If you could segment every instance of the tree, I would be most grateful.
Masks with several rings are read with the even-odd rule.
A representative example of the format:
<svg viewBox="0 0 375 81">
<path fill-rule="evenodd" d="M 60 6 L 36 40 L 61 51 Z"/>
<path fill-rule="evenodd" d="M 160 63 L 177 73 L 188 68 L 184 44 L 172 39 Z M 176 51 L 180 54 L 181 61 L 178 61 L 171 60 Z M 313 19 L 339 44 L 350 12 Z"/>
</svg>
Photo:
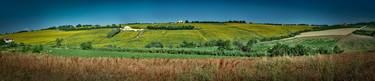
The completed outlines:
<svg viewBox="0 0 375 81">
<path fill-rule="evenodd" d="M 152 42 L 146 45 L 145 48 L 163 48 L 164 47 L 162 43 L 160 42 L 154 42 L 156 41 Z"/>
<path fill-rule="evenodd" d="M 343 51 L 340 47 L 336 45 L 333 49 L 333 52 L 336 54 L 344 52 Z"/>
<path fill-rule="evenodd" d="M 112 31 L 107 33 L 107 38 L 111 38 L 115 36 L 116 35 L 121 32 L 121 30 L 117 28 L 113 29 Z"/>
<path fill-rule="evenodd" d="M 272 56 L 286 55 L 290 54 L 291 50 L 290 52 L 290 47 L 287 45 L 279 43 L 278 43 L 275 45 L 270 49 L 268 51 L 271 55 Z"/>
<path fill-rule="evenodd" d="M 6 45 L 6 42 L 2 40 L 0 40 L 0 46 Z"/>
<path fill-rule="evenodd" d="M 34 53 L 41 53 L 43 50 L 44 49 L 42 45 L 35 45 L 37 46 L 33 46 L 32 51 Z"/>
<path fill-rule="evenodd" d="M 56 45 L 54 46 L 58 47 L 61 47 L 64 40 L 62 38 L 58 38 L 54 41 L 56 41 Z"/>
<path fill-rule="evenodd" d="M 231 49 L 231 41 L 230 40 L 222 41 L 224 40 L 219 40 L 218 43 L 218 50 L 222 50 L 220 51 Z"/>
<path fill-rule="evenodd" d="M 251 47 L 259 41 L 255 39 L 251 39 L 253 40 L 250 40 L 247 42 L 247 46 L 250 47 Z"/>
<path fill-rule="evenodd" d="M 291 53 L 293 54 L 298 55 L 304 55 L 308 54 L 308 51 L 311 50 L 303 45 L 300 44 L 296 45 L 296 48 L 295 46 L 293 51 L 295 51 Z"/>
<path fill-rule="evenodd" d="M 93 49 L 92 42 L 84 42 L 80 44 L 81 48 L 81 49 L 86 50 Z"/>
</svg>

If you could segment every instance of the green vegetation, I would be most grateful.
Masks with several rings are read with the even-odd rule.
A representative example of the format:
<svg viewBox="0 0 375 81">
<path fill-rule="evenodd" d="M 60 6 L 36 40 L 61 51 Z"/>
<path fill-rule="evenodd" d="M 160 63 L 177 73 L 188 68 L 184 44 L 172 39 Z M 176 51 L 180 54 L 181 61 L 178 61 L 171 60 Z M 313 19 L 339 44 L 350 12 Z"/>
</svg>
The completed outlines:
<svg viewBox="0 0 375 81">
<path fill-rule="evenodd" d="M 155 41 L 159 41 L 167 47 L 178 47 L 179 44 L 184 41 L 195 42 L 205 42 L 213 40 L 232 40 L 230 41 L 238 40 L 243 42 L 252 39 L 276 39 L 271 37 L 288 36 L 294 32 L 304 31 L 312 29 L 314 27 L 304 26 L 281 26 L 258 24 L 232 23 L 213 24 L 209 23 L 158 23 L 156 24 L 129 24 L 127 25 L 133 28 L 140 28 L 145 29 L 149 26 L 194 26 L 195 30 L 149 30 L 142 32 L 121 32 L 112 37 L 113 38 L 108 39 L 108 32 L 112 32 L 112 28 L 105 28 L 85 30 L 67 31 L 57 29 L 39 30 L 34 31 L 30 32 L 26 32 L 11 34 L 0 35 L 0 38 L 7 37 L 14 39 L 17 42 L 22 42 L 26 44 L 37 45 L 41 44 L 44 45 L 55 45 L 56 39 L 60 38 L 64 39 L 64 44 L 67 46 L 79 46 L 83 42 L 91 41 L 95 47 L 103 48 L 112 45 L 116 45 L 117 47 L 128 48 L 142 48 L 149 43 Z"/>
<path fill-rule="evenodd" d="M 56 43 L 55 47 L 59 47 L 57 48 L 61 47 L 64 40 L 62 38 L 58 38 L 56 39 Z"/>
<path fill-rule="evenodd" d="M 86 50 L 93 49 L 92 42 L 84 42 L 82 43 L 81 43 L 80 47 L 81 45 L 81 49 Z"/>
<path fill-rule="evenodd" d="M 73 29 L 77 31 L 60 31 L 60 29 L 53 29 L 41 30 L 11 34 L 0 35 L 0 37 L 9 37 L 13 39 L 17 42 L 26 42 L 21 44 L 11 43 L 2 46 L 9 47 L 14 51 L 41 53 L 50 52 L 44 48 L 47 47 L 53 47 L 60 48 L 64 45 L 64 49 L 71 50 L 94 51 L 117 52 L 131 53 L 160 54 L 185 55 L 200 55 L 223 56 L 287 56 L 295 56 L 319 54 L 328 54 L 341 53 L 345 50 L 351 49 L 339 39 L 335 38 L 316 38 L 312 37 L 283 40 L 277 40 L 294 36 L 302 32 L 316 30 L 316 28 L 308 25 L 278 25 L 256 24 L 247 24 L 242 22 L 230 21 L 234 23 L 216 23 L 212 22 L 206 23 L 201 22 L 195 23 L 169 23 L 147 24 L 126 24 L 134 28 L 151 29 L 143 32 L 120 32 L 119 28 L 113 29 L 110 27 L 105 28 L 83 29 Z M 90 28 L 90 26 L 77 25 L 73 27 L 68 26 L 67 28 Z M 122 26 L 120 25 L 112 25 L 112 27 Z M 333 26 L 330 28 L 338 28 L 338 26 Z M 191 29 L 198 29 L 196 30 L 189 30 Z M 28 40 L 24 38 L 30 38 Z"/>
<path fill-rule="evenodd" d="M 109 33 L 108 31 L 107 38 L 111 38 L 115 36 L 116 35 L 121 32 L 121 30 L 117 28 L 114 29 L 110 32 Z"/>
<path fill-rule="evenodd" d="M 147 26 L 147 29 L 154 30 L 191 30 L 195 28 L 195 27 L 190 25 L 182 26 L 164 26 L 161 25 L 157 26 Z"/>
<path fill-rule="evenodd" d="M 109 28 L 120 28 L 121 26 L 121 24 L 115 24 L 102 26 L 100 25 L 83 25 L 80 24 L 76 25 L 65 25 L 54 27 L 50 27 L 46 29 L 43 30 L 52 30 L 56 29 L 65 31 L 69 31 L 84 30 L 90 30 L 94 29 Z"/>
<path fill-rule="evenodd" d="M 164 47 L 162 43 L 160 42 L 152 42 L 148 44 L 144 47 L 147 48 L 163 48 Z"/>
<path fill-rule="evenodd" d="M 225 56 L 220 56 L 204 55 L 186 54 L 175 54 L 157 53 L 144 53 L 124 52 L 109 51 L 97 50 L 88 50 L 70 49 L 59 49 L 51 48 L 48 50 L 52 50 L 48 54 L 59 56 L 80 57 L 113 57 L 130 58 L 205 58 L 220 57 L 220 58 Z"/>
<path fill-rule="evenodd" d="M 35 53 L 41 53 L 43 51 L 44 47 L 41 45 L 35 45 L 34 47 L 33 45 L 32 52 Z"/>
</svg>

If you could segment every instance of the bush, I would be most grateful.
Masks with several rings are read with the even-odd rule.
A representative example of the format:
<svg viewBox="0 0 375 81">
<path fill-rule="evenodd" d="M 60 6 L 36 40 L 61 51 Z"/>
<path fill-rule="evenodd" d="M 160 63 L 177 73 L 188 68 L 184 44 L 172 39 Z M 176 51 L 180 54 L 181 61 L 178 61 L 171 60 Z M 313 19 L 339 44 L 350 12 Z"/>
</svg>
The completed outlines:
<svg viewBox="0 0 375 81">
<path fill-rule="evenodd" d="M 43 50 L 44 49 L 42 45 L 35 45 L 37 46 L 33 46 L 32 51 L 34 53 L 41 53 Z"/>
<path fill-rule="evenodd" d="M 144 47 L 147 48 L 163 48 L 164 47 L 162 43 L 160 42 L 152 42 L 148 44 Z"/>
<path fill-rule="evenodd" d="M 21 48 L 21 52 L 25 52 L 23 53 L 30 51 L 31 50 L 30 46 L 24 46 Z"/>
<path fill-rule="evenodd" d="M 184 48 L 193 48 L 198 47 L 198 44 L 194 43 L 196 42 L 191 42 L 183 41 L 180 45 L 179 43 L 179 47 Z"/>
<path fill-rule="evenodd" d="M 84 42 L 80 44 L 81 49 L 86 50 L 93 49 L 92 42 Z"/>
<path fill-rule="evenodd" d="M 272 56 L 276 56 L 285 55 L 289 54 L 288 51 L 290 48 L 289 46 L 284 44 L 278 43 L 275 45 L 270 49 L 268 51 L 271 55 Z"/>
<path fill-rule="evenodd" d="M 336 45 L 333 49 L 333 52 L 336 54 L 344 52 L 343 51 L 340 47 Z"/>
<path fill-rule="evenodd" d="M 323 54 L 330 54 L 329 50 L 328 49 L 323 47 L 319 47 L 316 51 L 318 52 L 316 53 Z"/>
<path fill-rule="evenodd" d="M 55 46 L 57 47 L 61 47 L 63 42 L 63 39 L 62 38 L 58 38 L 55 40 L 56 44 Z"/>
<path fill-rule="evenodd" d="M 0 46 L 6 45 L 6 42 L 2 40 L 0 40 Z"/>
<path fill-rule="evenodd" d="M 259 40 L 254 39 L 250 40 L 247 42 L 247 46 L 250 47 L 251 47 L 255 44 L 259 42 L 257 41 Z"/>
<path fill-rule="evenodd" d="M 305 55 L 309 54 L 311 49 L 302 45 L 299 45 L 301 44 L 294 46 L 296 47 L 290 47 L 287 45 L 278 43 L 275 45 L 270 49 L 268 51 L 271 55 L 272 56 L 290 55 L 295 56 Z"/>
<path fill-rule="evenodd" d="M 218 50 L 222 51 L 225 50 L 230 50 L 231 48 L 231 42 L 232 41 L 228 40 L 223 41 L 225 40 L 220 40 L 217 42 Z"/>
<path fill-rule="evenodd" d="M 107 33 L 107 38 L 111 38 L 115 36 L 116 35 L 121 32 L 121 30 L 116 28 L 117 29 L 114 29 L 110 32 Z"/>
<path fill-rule="evenodd" d="M 308 51 L 311 50 L 311 49 L 303 45 L 299 45 L 301 44 L 297 45 L 293 48 L 292 48 L 291 52 L 292 50 L 292 54 L 297 55 L 306 55 L 310 52 Z"/>
</svg>

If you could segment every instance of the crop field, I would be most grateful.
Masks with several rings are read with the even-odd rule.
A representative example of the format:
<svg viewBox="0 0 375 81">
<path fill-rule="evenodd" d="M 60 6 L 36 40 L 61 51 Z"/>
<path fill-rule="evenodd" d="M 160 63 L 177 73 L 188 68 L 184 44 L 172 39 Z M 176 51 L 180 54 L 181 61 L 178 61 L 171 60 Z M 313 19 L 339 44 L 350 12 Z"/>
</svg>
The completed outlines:
<svg viewBox="0 0 375 81">
<path fill-rule="evenodd" d="M 56 38 L 60 38 L 64 39 L 64 44 L 71 46 L 77 46 L 83 42 L 92 42 L 95 47 L 105 47 L 111 45 L 111 46 L 126 47 L 133 47 L 137 48 L 144 47 L 148 43 L 155 41 L 159 41 L 168 46 L 175 46 L 183 41 L 205 42 L 205 41 L 222 39 L 223 40 L 234 40 L 247 41 L 250 39 L 255 39 L 272 37 L 276 37 L 280 36 L 287 35 L 293 32 L 307 30 L 313 28 L 306 26 L 280 26 L 257 24 L 246 24 L 234 23 L 212 24 L 195 23 L 177 24 L 162 23 L 160 24 L 140 24 L 128 25 L 132 27 L 144 28 L 151 25 L 175 26 L 186 25 L 191 25 L 197 27 L 197 29 L 191 30 L 147 30 L 143 32 L 121 32 L 117 35 L 111 38 L 106 37 L 107 33 L 111 31 L 110 28 L 87 30 L 65 31 L 59 30 L 41 30 L 32 32 L 28 32 L 12 34 L 0 35 L 1 38 L 6 37 L 14 39 L 16 42 L 35 45 L 40 44 L 46 45 L 50 45 L 54 44 Z"/>
<path fill-rule="evenodd" d="M 338 35 L 348 35 L 357 30 L 361 28 L 341 28 L 339 29 L 334 29 L 319 31 L 309 32 L 301 33 L 300 35 L 294 36 L 297 37 L 304 37 L 319 36 L 323 36 Z"/>
<path fill-rule="evenodd" d="M 118 80 L 143 81 L 149 81 L 153 80 L 160 81 L 215 81 L 219 80 L 234 81 L 263 80 L 292 81 L 304 81 L 308 80 L 327 81 L 342 81 L 346 80 L 357 81 L 371 81 L 375 80 L 375 67 L 373 66 L 375 62 L 375 53 L 348 53 L 333 55 L 323 55 L 307 56 L 291 57 L 287 56 L 281 57 L 265 57 L 243 58 L 214 58 L 192 59 L 140 59 L 118 58 L 97 58 L 67 57 L 63 57 L 35 54 L 22 54 L 5 52 L 1 52 L 0 57 L 0 70 L 0 80 L 31 80 L 35 81 L 46 80 L 65 80 L 92 81 L 97 80 L 101 81 Z"/>
</svg>

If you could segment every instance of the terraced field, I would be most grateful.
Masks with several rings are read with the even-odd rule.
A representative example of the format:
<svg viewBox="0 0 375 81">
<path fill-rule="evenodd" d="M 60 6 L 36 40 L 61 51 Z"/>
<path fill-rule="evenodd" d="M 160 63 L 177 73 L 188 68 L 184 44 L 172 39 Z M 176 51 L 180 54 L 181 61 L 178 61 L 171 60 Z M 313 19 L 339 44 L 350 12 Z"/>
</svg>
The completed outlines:
<svg viewBox="0 0 375 81">
<path fill-rule="evenodd" d="M 172 24 L 164 23 L 160 24 L 139 24 L 129 25 L 132 27 L 144 28 L 151 25 L 173 25 L 171 26 L 180 25 L 192 25 L 198 28 L 194 30 L 147 30 L 141 33 L 139 32 L 122 32 L 112 38 L 106 38 L 107 33 L 111 31 L 111 28 L 88 30 L 67 31 L 53 30 L 42 30 L 30 32 L 18 33 L 14 34 L 0 35 L 0 38 L 5 37 L 13 38 L 16 42 L 20 42 L 28 44 L 40 44 L 53 45 L 56 38 L 64 38 L 64 44 L 70 46 L 77 46 L 83 42 L 87 42 L 91 41 L 95 47 L 105 47 L 110 45 L 114 46 L 123 47 L 143 47 L 147 44 L 153 41 L 159 41 L 168 46 L 175 46 L 183 41 L 189 41 L 204 42 L 210 40 L 224 39 L 225 40 L 235 40 L 246 41 L 250 39 L 260 38 L 275 37 L 287 35 L 293 32 L 311 29 L 313 27 L 303 26 L 279 26 L 259 24 L 244 24 L 236 23 L 214 24 L 191 23 L 183 24 Z"/>
</svg>

